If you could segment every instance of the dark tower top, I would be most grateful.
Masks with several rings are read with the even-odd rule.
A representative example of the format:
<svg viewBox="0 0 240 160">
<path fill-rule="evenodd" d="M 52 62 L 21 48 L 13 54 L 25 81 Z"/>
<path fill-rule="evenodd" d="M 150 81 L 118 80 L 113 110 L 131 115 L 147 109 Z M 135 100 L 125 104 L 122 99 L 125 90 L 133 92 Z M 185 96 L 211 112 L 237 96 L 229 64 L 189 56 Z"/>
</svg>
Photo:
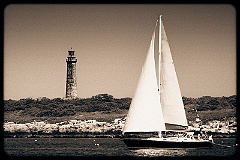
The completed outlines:
<svg viewBox="0 0 240 160">
<path fill-rule="evenodd" d="M 69 53 L 66 61 L 68 63 L 76 63 L 77 61 L 76 57 L 74 56 L 74 52 L 75 52 L 72 48 L 67 52 Z"/>
</svg>

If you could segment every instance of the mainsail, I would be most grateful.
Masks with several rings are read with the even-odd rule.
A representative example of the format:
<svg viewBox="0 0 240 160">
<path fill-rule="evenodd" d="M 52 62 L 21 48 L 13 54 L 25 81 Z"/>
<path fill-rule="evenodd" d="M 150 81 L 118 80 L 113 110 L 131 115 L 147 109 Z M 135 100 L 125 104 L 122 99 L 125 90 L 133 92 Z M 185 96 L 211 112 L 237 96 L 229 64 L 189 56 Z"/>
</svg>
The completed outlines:
<svg viewBox="0 0 240 160">
<path fill-rule="evenodd" d="M 165 32 L 162 21 L 160 16 L 159 23 L 159 71 L 158 82 L 156 72 L 154 55 L 155 29 L 153 34 L 148 52 L 140 77 L 135 94 L 132 100 L 123 130 L 123 134 L 126 132 L 157 132 L 166 130 L 166 124 L 181 126 L 187 126 L 187 121 L 177 78 L 172 58 L 170 49 Z M 157 20 L 156 27 L 158 23 Z"/>
<path fill-rule="evenodd" d="M 185 112 L 179 85 L 171 53 L 169 45 L 164 27 L 162 22 L 160 23 L 161 41 L 161 52 L 160 50 L 161 56 L 160 67 L 161 69 L 160 74 L 161 72 L 160 81 L 160 93 L 162 109 L 165 123 L 178 125 L 183 126 L 188 126 Z"/>
</svg>

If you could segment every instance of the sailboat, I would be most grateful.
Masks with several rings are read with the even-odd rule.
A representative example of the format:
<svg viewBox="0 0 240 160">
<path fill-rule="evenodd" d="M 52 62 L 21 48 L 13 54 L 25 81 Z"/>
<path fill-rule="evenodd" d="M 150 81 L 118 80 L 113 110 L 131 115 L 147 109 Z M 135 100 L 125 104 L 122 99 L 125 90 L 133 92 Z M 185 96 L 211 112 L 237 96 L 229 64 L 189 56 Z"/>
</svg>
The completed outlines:
<svg viewBox="0 0 240 160">
<path fill-rule="evenodd" d="M 151 147 L 164 148 L 181 148 L 212 147 L 212 143 L 208 140 L 194 138 L 193 132 L 187 132 L 186 129 L 188 125 L 177 77 L 169 45 L 164 27 L 162 21 L 161 16 L 157 19 L 155 27 L 144 65 L 143 64 L 142 70 L 135 93 L 130 106 L 123 130 L 123 142 L 130 148 L 147 148 Z M 158 67 L 156 67 L 155 60 L 155 43 L 156 29 L 159 28 L 158 37 Z M 140 138 L 128 137 L 126 135 L 136 134 L 134 133 L 154 133 L 157 135 L 150 137 L 144 137 Z M 169 131 L 177 134 L 173 136 L 166 136 Z"/>
</svg>

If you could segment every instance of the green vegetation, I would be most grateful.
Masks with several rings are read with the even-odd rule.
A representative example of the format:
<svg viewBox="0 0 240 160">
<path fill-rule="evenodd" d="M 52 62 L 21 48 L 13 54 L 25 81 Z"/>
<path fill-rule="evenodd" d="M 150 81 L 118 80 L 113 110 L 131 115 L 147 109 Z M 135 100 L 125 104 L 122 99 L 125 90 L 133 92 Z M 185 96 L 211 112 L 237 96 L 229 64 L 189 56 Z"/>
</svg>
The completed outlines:
<svg viewBox="0 0 240 160">
<path fill-rule="evenodd" d="M 19 123 L 23 123 L 30 122 L 34 120 L 40 121 L 45 120 L 51 122 L 58 122 L 73 119 L 95 119 L 104 121 L 108 122 L 120 117 L 115 117 L 118 116 L 123 117 L 127 114 L 127 110 L 129 107 L 131 102 L 131 98 L 125 98 L 117 99 L 110 95 L 106 94 L 101 94 L 88 98 L 64 99 L 58 98 L 50 99 L 45 97 L 38 99 L 31 99 L 31 98 L 16 100 L 4 100 L 4 121 L 11 121 Z M 109 116 L 111 112 L 111 119 Z"/>
<path fill-rule="evenodd" d="M 224 97 L 217 97 L 205 96 L 198 98 L 191 98 L 183 97 L 183 100 L 187 117 L 188 120 L 195 120 L 197 114 L 198 112 L 198 114 L 199 116 L 203 122 L 206 122 L 210 120 L 221 120 L 226 119 L 232 117 L 236 117 L 236 95 L 232 95 L 234 96 Z M 196 114 L 196 109 L 197 111 L 197 113 Z"/>
<path fill-rule="evenodd" d="M 123 98 L 117 99 L 110 95 L 106 94 L 99 94 L 90 98 L 86 98 L 66 99 L 58 98 L 50 99 L 45 97 L 37 99 L 28 98 L 24 99 L 16 100 L 4 100 L 4 121 L 10 121 L 19 123 L 23 123 L 30 122 L 34 120 L 38 121 L 59 122 L 74 119 L 84 120 L 85 119 L 95 119 L 99 121 L 103 121 L 110 122 L 116 118 L 120 118 L 126 116 L 128 110 L 131 102 L 131 98 Z M 217 97 L 205 96 L 198 98 L 191 98 L 183 97 L 183 101 L 185 106 L 186 113 L 188 120 L 194 120 L 196 117 L 196 109 L 198 112 L 198 114 L 203 121 L 206 121 L 216 119 L 220 120 L 224 118 L 232 117 L 236 117 L 236 95 L 226 97 Z"/>
</svg>

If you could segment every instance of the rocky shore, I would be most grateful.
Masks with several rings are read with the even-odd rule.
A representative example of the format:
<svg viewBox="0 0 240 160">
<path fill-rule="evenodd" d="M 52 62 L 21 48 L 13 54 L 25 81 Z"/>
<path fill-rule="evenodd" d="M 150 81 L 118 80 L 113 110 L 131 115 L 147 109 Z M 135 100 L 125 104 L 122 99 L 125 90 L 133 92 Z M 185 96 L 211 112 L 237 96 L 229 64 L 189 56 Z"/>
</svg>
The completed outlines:
<svg viewBox="0 0 240 160">
<path fill-rule="evenodd" d="M 117 138 L 122 137 L 122 131 L 125 122 L 125 118 L 118 118 L 110 123 L 106 122 L 99 122 L 96 120 L 75 120 L 65 121 L 53 124 L 51 124 L 46 121 L 38 121 L 40 122 L 35 121 L 28 123 L 23 124 L 19 124 L 12 122 L 5 122 L 3 126 L 4 128 L 4 138 L 15 137 L 23 138 L 42 137 L 74 137 L 83 138 L 87 137 L 112 138 Z M 236 119 L 234 117 L 224 121 L 215 120 L 209 121 L 204 124 L 199 120 L 193 121 L 189 121 L 188 131 L 194 131 L 195 133 L 204 132 L 213 135 L 213 137 L 236 137 L 237 126 Z"/>
</svg>

